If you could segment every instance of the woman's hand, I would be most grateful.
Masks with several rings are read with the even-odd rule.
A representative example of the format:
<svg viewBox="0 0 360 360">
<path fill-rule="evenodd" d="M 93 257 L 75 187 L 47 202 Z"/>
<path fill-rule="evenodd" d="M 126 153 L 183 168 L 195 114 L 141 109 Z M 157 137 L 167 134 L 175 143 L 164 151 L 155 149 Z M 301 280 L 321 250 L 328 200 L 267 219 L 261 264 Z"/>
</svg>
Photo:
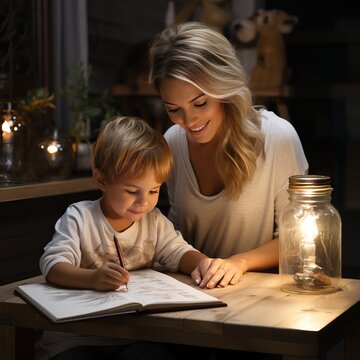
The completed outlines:
<svg viewBox="0 0 360 360">
<path fill-rule="evenodd" d="M 129 279 L 129 272 L 119 265 L 111 262 L 108 262 L 104 264 L 99 268 L 94 270 L 93 277 L 93 282 L 92 287 L 96 290 L 104 291 L 115 290 L 121 286 L 128 283 Z"/>
<path fill-rule="evenodd" d="M 226 260 L 219 258 L 214 259 L 210 258 L 205 258 L 200 261 L 199 265 L 195 268 L 191 274 L 191 276 L 196 282 L 196 279 L 203 279 L 198 284 L 200 288 L 205 288 L 224 287 L 230 284 L 231 285 L 237 284 L 242 276 L 246 271 L 246 266 L 239 265 L 239 262 L 233 262 L 232 260 L 226 259 Z"/>
</svg>

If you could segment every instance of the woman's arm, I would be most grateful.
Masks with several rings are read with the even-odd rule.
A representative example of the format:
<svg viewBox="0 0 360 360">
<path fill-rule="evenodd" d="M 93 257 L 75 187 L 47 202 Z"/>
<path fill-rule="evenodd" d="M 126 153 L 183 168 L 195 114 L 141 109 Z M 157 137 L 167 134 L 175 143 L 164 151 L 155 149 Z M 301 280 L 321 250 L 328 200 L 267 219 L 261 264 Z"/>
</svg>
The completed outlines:
<svg viewBox="0 0 360 360">
<path fill-rule="evenodd" d="M 179 264 L 179 271 L 186 274 L 191 274 L 194 270 L 200 263 L 203 259 L 208 259 L 208 257 L 199 251 L 193 250 L 185 253 L 182 257 Z M 198 285 L 200 281 L 198 282 L 194 279 Z"/>
<path fill-rule="evenodd" d="M 120 286 L 127 283 L 129 279 L 129 273 L 119 265 L 114 263 L 108 262 L 98 269 L 88 269 L 80 268 L 69 263 L 59 262 L 54 265 L 50 270 L 47 276 L 47 281 L 56 285 L 73 288 L 89 289 L 93 289 L 101 291 L 114 290 Z"/>
<path fill-rule="evenodd" d="M 243 274 L 248 271 L 257 270 L 261 270 L 270 268 L 278 266 L 279 258 L 279 239 L 274 239 L 254 249 L 247 252 L 241 253 L 231 256 L 227 259 L 235 264 L 239 269 L 242 275 Z"/>
</svg>

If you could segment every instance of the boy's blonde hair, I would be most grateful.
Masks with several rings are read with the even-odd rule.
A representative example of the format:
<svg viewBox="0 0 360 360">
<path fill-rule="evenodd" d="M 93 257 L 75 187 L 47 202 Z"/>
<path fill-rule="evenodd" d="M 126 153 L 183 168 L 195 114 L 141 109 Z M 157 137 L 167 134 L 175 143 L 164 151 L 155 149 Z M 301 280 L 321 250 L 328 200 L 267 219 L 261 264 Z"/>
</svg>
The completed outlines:
<svg viewBox="0 0 360 360">
<path fill-rule="evenodd" d="M 134 117 L 114 117 L 100 133 L 94 146 L 93 155 L 93 168 L 98 170 L 101 174 L 105 182 L 111 184 L 119 180 L 132 180 L 140 178 L 147 174 L 150 170 L 154 170 L 156 179 L 160 183 L 165 182 L 169 177 L 172 165 L 172 155 L 168 145 L 163 135 L 154 129 L 140 118 Z"/>
</svg>

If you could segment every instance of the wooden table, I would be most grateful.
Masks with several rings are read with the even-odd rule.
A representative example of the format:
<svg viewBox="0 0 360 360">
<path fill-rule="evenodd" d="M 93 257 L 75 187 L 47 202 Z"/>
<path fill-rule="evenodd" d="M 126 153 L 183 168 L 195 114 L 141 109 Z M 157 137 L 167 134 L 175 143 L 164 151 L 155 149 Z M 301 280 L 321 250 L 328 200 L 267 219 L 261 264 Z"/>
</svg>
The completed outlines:
<svg viewBox="0 0 360 360">
<path fill-rule="evenodd" d="M 0 329 L 1 333 L 0 350 L 3 359 L 29 359 L 32 349 L 32 340 L 31 329 L 48 329 L 69 332 L 143 340 L 185 344 L 251 351 L 259 351 L 271 354 L 282 354 L 284 359 L 326 359 L 326 352 L 343 339 L 345 344 L 345 360 L 360 360 L 360 300 L 360 280 L 344 279 L 342 291 L 326 295 L 300 295 L 283 292 L 280 288 L 280 283 L 278 274 L 256 273 L 246 273 L 238 285 L 220 289 L 206 290 L 229 305 L 225 308 L 216 308 L 147 315 L 121 315 L 121 320 L 116 316 L 55 325 L 20 299 L 13 296 L 13 290 L 18 283 L 11 284 L 0 287 Z M 176 273 L 177 278 L 189 284 L 191 278 Z M 37 277 L 24 282 L 38 281 L 42 278 Z"/>
</svg>

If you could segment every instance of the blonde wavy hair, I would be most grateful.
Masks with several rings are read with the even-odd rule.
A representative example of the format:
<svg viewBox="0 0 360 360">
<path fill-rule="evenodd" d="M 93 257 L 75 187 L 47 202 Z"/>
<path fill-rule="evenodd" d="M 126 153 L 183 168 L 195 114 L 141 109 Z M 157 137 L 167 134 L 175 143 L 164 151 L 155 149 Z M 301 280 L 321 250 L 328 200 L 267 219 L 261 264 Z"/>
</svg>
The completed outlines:
<svg viewBox="0 0 360 360">
<path fill-rule="evenodd" d="M 94 146 L 93 151 L 93 168 L 98 170 L 102 175 L 105 182 L 111 184 L 119 180 L 125 181 L 137 179 L 144 177 L 150 170 L 154 170 L 156 179 L 160 183 L 165 182 L 169 177 L 171 170 L 173 161 L 171 152 L 167 143 L 163 135 L 151 127 L 146 122 L 139 118 L 135 117 L 116 117 L 111 119 L 104 129 L 100 133 Z"/>
<path fill-rule="evenodd" d="M 237 198 L 240 194 L 244 185 L 252 176 L 255 170 L 258 157 L 264 153 L 264 136 L 260 129 L 260 119 L 259 112 L 252 106 L 252 96 L 248 87 L 244 70 L 235 54 L 235 50 L 230 43 L 224 36 L 200 23 L 188 22 L 164 30 L 156 36 L 152 42 L 149 52 L 150 65 L 149 82 L 153 84 L 159 92 L 160 83 L 165 79 L 174 78 L 188 82 L 195 86 L 208 96 L 216 99 L 224 104 L 223 137 L 216 155 L 216 162 L 225 186 L 225 191 L 229 198 Z"/>
</svg>

